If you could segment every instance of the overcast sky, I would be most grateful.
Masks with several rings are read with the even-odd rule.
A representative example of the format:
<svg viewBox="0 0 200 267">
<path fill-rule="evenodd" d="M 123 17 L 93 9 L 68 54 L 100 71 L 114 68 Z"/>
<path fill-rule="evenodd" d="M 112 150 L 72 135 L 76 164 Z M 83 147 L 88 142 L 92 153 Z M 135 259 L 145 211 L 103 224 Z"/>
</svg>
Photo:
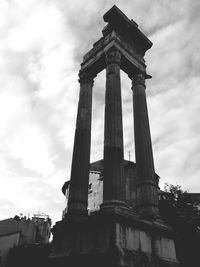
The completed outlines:
<svg viewBox="0 0 200 267">
<path fill-rule="evenodd" d="M 62 184 L 70 178 L 71 161 L 79 90 L 78 73 L 83 56 L 102 35 L 101 31 L 105 25 L 102 16 L 115 4 L 131 19 L 135 20 L 154 45 L 146 54 L 147 72 L 154 77 L 147 81 L 147 94 L 150 123 L 156 172 L 161 178 L 161 188 L 165 182 L 182 185 L 183 189 L 193 192 L 200 192 L 200 35 L 200 0 L 194 0 L 109 0 L 0 0 L 0 7 L 0 178 L 0 219 L 8 218 L 20 213 L 26 215 L 35 213 L 39 210 L 50 215 L 54 222 L 60 220 L 65 201 L 61 191 Z M 92 142 L 91 161 L 101 159 L 103 154 L 103 127 L 105 84 L 105 72 L 103 71 L 95 80 L 93 99 Z M 126 158 L 131 150 L 131 160 L 134 160 L 133 120 L 131 82 L 126 74 L 122 73 L 123 118 L 124 130 L 124 153 Z"/>
</svg>

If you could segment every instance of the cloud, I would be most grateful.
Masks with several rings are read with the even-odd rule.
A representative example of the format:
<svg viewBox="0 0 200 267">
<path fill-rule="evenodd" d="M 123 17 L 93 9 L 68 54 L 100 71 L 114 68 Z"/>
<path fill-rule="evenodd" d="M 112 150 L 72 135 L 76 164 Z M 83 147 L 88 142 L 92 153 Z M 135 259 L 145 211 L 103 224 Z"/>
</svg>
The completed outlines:
<svg viewBox="0 0 200 267">
<path fill-rule="evenodd" d="M 22 209 L 21 212 L 34 212 L 33 201 L 36 209 L 38 205 L 34 202 L 48 203 L 45 199 L 45 191 L 50 192 L 63 204 L 60 188 L 69 173 L 64 166 L 70 157 L 64 155 L 72 147 L 73 131 L 71 126 L 63 127 L 64 121 L 73 120 L 75 111 L 73 102 L 78 94 L 75 83 L 77 79 L 73 67 L 73 36 L 65 23 L 61 11 L 52 3 L 47 5 L 46 1 L 37 2 L 33 1 L 23 4 L 14 0 L 12 4 L 2 3 L 2 13 L 12 18 L 1 25 L 2 41 L 0 47 L 1 64 L 0 95 L 1 127 L 0 136 L 3 141 L 0 146 L 0 150 L 3 160 L 4 171 L 2 175 L 4 181 L 1 196 L 4 204 L 6 198 L 15 203 L 12 209 L 6 211 L 1 216 L 12 216 L 16 209 Z M 58 182 L 57 190 L 51 190 L 51 177 L 55 177 Z M 66 42 L 66 31 L 71 42 Z M 68 133 L 64 136 L 63 132 L 66 132 L 67 127 Z M 70 93 L 75 90 L 75 95 Z M 51 212 L 48 208 L 45 212 Z M 29 192 L 29 187 L 33 192 Z"/>
<path fill-rule="evenodd" d="M 149 73 L 153 75 L 153 80 L 148 82 L 149 108 L 153 142 L 154 148 L 155 164 L 157 171 L 162 176 L 161 183 L 168 182 L 174 183 L 176 181 L 184 187 L 194 192 L 199 190 L 194 182 L 197 178 L 199 173 L 199 159 L 198 155 L 199 147 L 199 119 L 196 115 L 199 111 L 199 94 L 198 90 L 199 78 L 198 72 L 199 72 L 200 57 L 195 52 L 198 45 L 199 39 L 196 33 L 198 25 L 200 25 L 200 20 L 195 14 L 195 9 L 200 9 L 196 1 L 188 8 L 188 1 L 185 1 L 182 11 L 183 16 L 172 23 L 156 31 L 150 37 L 154 44 L 153 48 L 148 54 L 146 58 L 149 63 L 148 67 Z"/>
</svg>

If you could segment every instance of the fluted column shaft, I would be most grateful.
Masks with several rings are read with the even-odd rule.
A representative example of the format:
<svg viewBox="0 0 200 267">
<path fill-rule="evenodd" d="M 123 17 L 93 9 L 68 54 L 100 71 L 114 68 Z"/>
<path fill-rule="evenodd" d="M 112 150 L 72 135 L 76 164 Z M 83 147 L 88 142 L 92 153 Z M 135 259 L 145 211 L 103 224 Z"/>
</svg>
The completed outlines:
<svg viewBox="0 0 200 267">
<path fill-rule="evenodd" d="M 104 201 L 102 207 L 109 205 L 123 205 L 125 198 L 124 164 L 123 137 L 122 114 L 121 92 L 120 69 L 120 62 L 121 56 L 120 52 L 114 49 L 115 50 L 109 50 L 106 55 L 106 84 L 105 107 L 105 117 L 104 140 L 104 172 L 103 195 L 103 199 Z"/>
<path fill-rule="evenodd" d="M 136 169 L 138 178 L 137 195 L 137 207 L 140 214 L 145 217 L 154 217 L 158 215 L 158 196 L 156 183 L 155 178 L 155 174 L 153 156 L 152 147 L 148 114 L 147 106 L 145 88 L 146 90 L 145 82 L 145 78 L 143 74 L 138 74 L 133 77 L 132 82 L 133 95 L 134 117 L 135 148 L 136 162 Z"/>
<path fill-rule="evenodd" d="M 68 214 L 87 214 L 88 198 L 89 167 L 90 161 L 91 132 L 92 101 L 92 97 L 93 79 L 84 73 L 79 73 L 80 90 L 78 108 L 76 125 L 73 154 L 71 172 L 71 176 L 69 193 L 68 206 Z"/>
</svg>

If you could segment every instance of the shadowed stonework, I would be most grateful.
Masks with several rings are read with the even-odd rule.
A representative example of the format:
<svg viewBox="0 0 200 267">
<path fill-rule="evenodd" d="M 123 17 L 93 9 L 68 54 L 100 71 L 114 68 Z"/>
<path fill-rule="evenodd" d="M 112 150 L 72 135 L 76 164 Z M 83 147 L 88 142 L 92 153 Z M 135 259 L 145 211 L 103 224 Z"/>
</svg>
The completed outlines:
<svg viewBox="0 0 200 267">
<path fill-rule="evenodd" d="M 132 20 L 130 20 L 114 5 L 103 17 L 107 25 L 103 30 L 103 36 L 84 57 L 79 74 L 80 91 L 73 154 L 67 212 L 62 221 L 56 223 L 53 229 L 53 247 L 49 259 L 50 266 L 67 266 L 71 267 L 88 266 L 103 266 L 107 267 L 122 266 L 179 266 L 176 255 L 173 232 L 160 218 L 158 210 L 158 186 L 155 173 L 148 114 L 145 89 L 145 79 L 152 77 L 146 73 L 146 67 L 144 58 L 145 52 L 152 47 L 151 41 L 139 30 L 138 25 Z M 98 211 L 88 213 L 88 194 L 90 159 L 91 131 L 92 93 L 93 81 L 97 74 L 106 68 L 105 120 L 104 131 L 103 187 L 103 202 Z M 134 200 L 127 196 L 127 170 L 125 171 L 122 115 L 121 92 L 120 70 L 124 71 L 132 81 L 134 115 L 134 125 L 137 181 L 129 184 L 134 184 L 135 191 Z"/>
</svg>

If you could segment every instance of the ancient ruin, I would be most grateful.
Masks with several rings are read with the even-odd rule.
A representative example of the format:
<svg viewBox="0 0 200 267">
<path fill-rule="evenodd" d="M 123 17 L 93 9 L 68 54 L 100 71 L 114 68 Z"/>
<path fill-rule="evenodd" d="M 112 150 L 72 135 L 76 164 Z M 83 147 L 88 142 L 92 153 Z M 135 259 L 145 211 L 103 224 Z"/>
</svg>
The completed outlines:
<svg viewBox="0 0 200 267">
<path fill-rule="evenodd" d="M 144 56 L 147 50 L 151 48 L 152 43 L 140 30 L 135 22 L 127 17 L 114 5 L 103 17 L 107 25 L 103 30 L 103 36 L 84 57 L 79 74 L 80 91 L 74 145 L 69 193 L 68 208 L 67 213 L 62 221 L 57 222 L 53 229 L 53 248 L 49 260 L 51 266 L 67 266 L 71 267 L 88 266 L 102 267 L 127 266 L 179 266 L 176 256 L 173 233 L 170 227 L 160 219 L 158 208 L 158 189 L 155 174 L 145 89 L 145 80 L 152 77 L 146 73 Z M 92 96 L 93 80 L 102 69 L 106 69 L 105 119 L 104 134 L 104 155 L 103 164 L 104 168 L 103 189 L 103 202 L 98 211 L 88 214 L 88 190 L 90 159 L 91 129 Z M 130 206 L 125 197 L 124 157 L 122 115 L 120 70 L 124 71 L 132 81 L 134 115 L 134 125 L 137 181 L 136 207 Z"/>
</svg>

